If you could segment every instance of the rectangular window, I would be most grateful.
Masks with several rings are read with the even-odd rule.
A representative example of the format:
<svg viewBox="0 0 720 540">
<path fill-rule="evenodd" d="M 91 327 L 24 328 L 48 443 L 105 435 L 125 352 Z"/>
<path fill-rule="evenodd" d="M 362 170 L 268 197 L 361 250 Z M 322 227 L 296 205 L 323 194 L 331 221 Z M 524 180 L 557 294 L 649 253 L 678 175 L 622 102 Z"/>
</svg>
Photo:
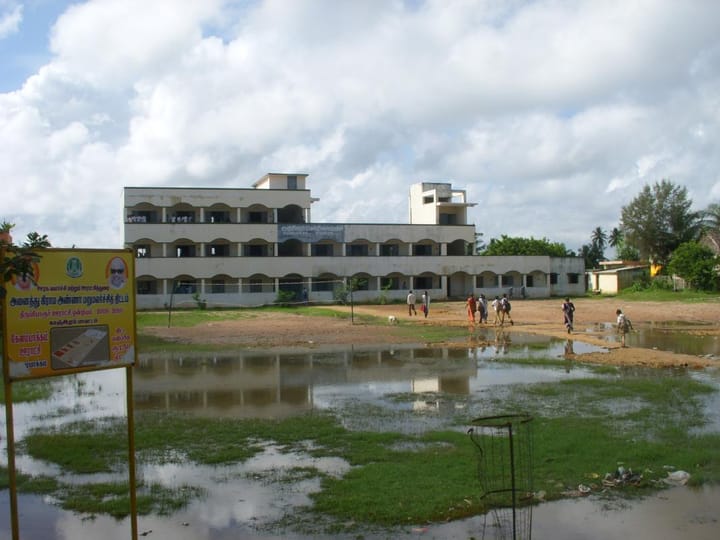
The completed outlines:
<svg viewBox="0 0 720 540">
<path fill-rule="evenodd" d="M 258 293 L 262 292 L 262 280 L 260 279 L 250 279 L 248 289 L 250 293 Z"/>
<path fill-rule="evenodd" d="M 514 277 L 511 275 L 503 275 L 503 286 L 511 287 L 515 285 L 514 281 Z"/>
<path fill-rule="evenodd" d="M 569 273 L 567 274 L 568 278 L 568 283 L 571 284 L 578 284 L 579 282 L 579 274 L 575 273 Z"/>
<path fill-rule="evenodd" d="M 453 225 L 457 224 L 457 216 L 454 214 L 441 213 L 440 215 L 439 213 L 439 224 L 442 225 Z"/>
<path fill-rule="evenodd" d="M 475 279 L 476 284 L 475 285 L 476 288 L 485 288 L 484 281 L 485 283 L 484 276 L 480 275 L 477 275 Z"/>
<path fill-rule="evenodd" d="M 251 257 L 261 257 L 266 256 L 267 252 L 267 245 L 256 244 L 253 244 L 244 246 L 245 255 Z"/>
<path fill-rule="evenodd" d="M 312 290 L 316 292 L 322 292 L 324 291 L 329 292 L 333 291 L 335 283 L 330 280 L 313 280 L 312 285 Z"/>
<path fill-rule="evenodd" d="M 432 245 L 428 244 L 418 244 L 413 246 L 415 256 L 432 256 Z"/>
<path fill-rule="evenodd" d="M 312 244 L 312 256 L 320 257 L 333 256 L 334 252 L 332 244 Z"/>
<path fill-rule="evenodd" d="M 211 293 L 216 294 L 224 293 L 225 291 L 225 282 L 222 280 L 212 280 L 211 285 Z"/>
<path fill-rule="evenodd" d="M 384 244 L 380 246 L 380 256 L 399 256 L 399 246 L 396 244 Z"/>
<path fill-rule="evenodd" d="M 288 175 L 287 178 L 287 186 L 288 190 L 296 190 L 298 189 L 297 184 L 297 176 L 295 175 Z"/>
<path fill-rule="evenodd" d="M 423 276 L 419 277 L 415 277 L 414 282 L 415 288 L 419 291 L 427 289 L 431 289 L 435 287 L 433 287 L 433 278 L 430 276 Z"/>
<path fill-rule="evenodd" d="M 146 281 L 137 281 L 137 293 L 140 295 L 156 294 L 156 282 Z"/>
<path fill-rule="evenodd" d="M 229 212 L 223 211 L 211 211 L 206 219 L 207 223 L 230 223 L 230 216 Z"/>
<path fill-rule="evenodd" d="M 368 244 L 352 244 L 347 246 L 347 256 L 368 256 Z"/>
<path fill-rule="evenodd" d="M 557 285 L 558 281 L 558 275 L 555 273 L 551 273 L 550 276 L 550 284 L 553 285 Z"/>
<path fill-rule="evenodd" d="M 534 283 L 533 276 L 531 275 L 527 275 L 526 278 L 526 286 L 529 287 L 534 287 Z"/>
<path fill-rule="evenodd" d="M 258 211 L 252 212 L 252 211 L 248 213 L 248 219 L 249 223 L 265 223 L 266 221 L 265 216 L 266 216 L 265 212 L 256 212 Z"/>
<path fill-rule="evenodd" d="M 215 257 L 225 257 L 229 256 L 229 246 L 224 244 L 218 245 L 210 245 L 208 251 L 208 256 Z"/>
<path fill-rule="evenodd" d="M 398 277 L 394 277 L 390 278 L 383 277 L 381 280 L 381 288 L 389 290 L 400 290 L 400 281 Z"/>
<path fill-rule="evenodd" d="M 176 247 L 176 257 L 195 257 L 195 245 L 181 245 Z"/>
<path fill-rule="evenodd" d="M 146 245 L 136 245 L 135 248 L 136 257 L 138 258 L 142 258 L 149 257 L 150 255 L 150 247 Z"/>
</svg>

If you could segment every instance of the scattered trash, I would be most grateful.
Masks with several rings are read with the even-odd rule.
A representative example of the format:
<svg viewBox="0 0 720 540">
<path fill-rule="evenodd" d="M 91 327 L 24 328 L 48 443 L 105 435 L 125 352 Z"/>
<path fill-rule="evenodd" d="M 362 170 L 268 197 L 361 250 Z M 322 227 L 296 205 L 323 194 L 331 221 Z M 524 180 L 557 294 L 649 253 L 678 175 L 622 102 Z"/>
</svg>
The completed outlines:
<svg viewBox="0 0 720 540">
<path fill-rule="evenodd" d="M 545 500 L 546 492 L 547 491 L 541 490 L 535 493 L 534 492 L 534 497 L 537 501 L 541 501 L 541 502 Z"/>
<path fill-rule="evenodd" d="M 583 484 L 581 484 L 578 486 L 578 490 L 581 494 L 585 495 L 588 494 L 592 491 L 591 487 L 588 486 Z"/>
<path fill-rule="evenodd" d="M 666 484 L 675 486 L 686 485 L 691 475 L 685 471 L 679 470 L 668 473 L 668 477 L 663 480 Z"/>
<path fill-rule="evenodd" d="M 619 466 L 617 470 L 613 473 L 607 473 L 602 481 L 604 487 L 617 487 L 627 485 L 632 485 L 636 486 L 639 485 L 643 478 L 642 474 L 635 473 L 629 468 L 626 469 L 624 466 Z"/>
</svg>

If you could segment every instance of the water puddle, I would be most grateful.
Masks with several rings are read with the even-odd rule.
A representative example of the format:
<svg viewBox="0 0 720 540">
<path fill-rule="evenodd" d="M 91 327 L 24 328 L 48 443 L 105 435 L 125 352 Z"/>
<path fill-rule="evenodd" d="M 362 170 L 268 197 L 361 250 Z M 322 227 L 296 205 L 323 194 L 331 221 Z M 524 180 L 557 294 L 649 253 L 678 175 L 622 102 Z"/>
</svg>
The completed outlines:
<svg viewBox="0 0 720 540">
<path fill-rule="evenodd" d="M 641 348 L 654 349 L 715 359 L 720 360 L 720 337 L 716 335 L 706 335 L 702 333 L 706 325 L 694 325 L 684 322 L 669 322 L 643 325 L 635 325 L 633 331 L 626 335 L 626 342 L 628 346 Z M 615 343 L 619 340 L 612 323 L 606 323 L 599 328 L 588 329 L 591 331 L 601 331 L 607 333 L 607 341 Z"/>
<path fill-rule="evenodd" d="M 336 410 L 348 428 L 383 429 L 412 433 L 443 428 L 459 415 L 473 418 L 471 407 L 492 389 L 518 384 L 530 384 L 596 376 L 590 367 L 564 360 L 569 350 L 575 354 L 605 350 L 582 342 L 518 334 L 498 335 L 493 332 L 488 338 L 461 348 L 355 346 L 349 349 L 320 349 L 309 353 L 240 351 L 212 354 L 188 350 L 182 353 L 142 354 L 134 371 L 134 398 L 137 410 L 180 411 L 200 416 L 243 418 L 283 418 L 313 410 Z M 191 485 L 204 489 L 207 496 L 191 501 L 187 508 L 169 517 L 151 516 L 139 517 L 139 531 L 152 540 L 222 540 L 232 538 L 289 539 L 342 538 L 315 534 L 305 536 L 288 531 L 269 530 L 268 525 L 310 503 L 308 495 L 319 488 L 319 476 L 293 477 L 301 468 L 311 468 L 328 475 L 341 475 L 349 469 L 344 460 L 312 457 L 309 452 L 288 454 L 272 446 L 241 465 L 223 467 L 176 464 L 159 466 L 139 464 L 138 477 L 170 488 Z M 718 523 L 714 513 L 720 501 L 720 487 L 698 490 L 674 489 L 622 508 L 608 509 L 603 501 L 588 498 L 539 504 L 533 511 L 533 533 L 538 538 L 570 539 L 663 538 L 671 531 L 693 540 L 717 537 Z M 125 370 L 108 370 L 53 379 L 54 394 L 46 401 L 15 405 L 15 439 L 19 440 L 32 428 L 50 427 L 79 420 L 125 415 Z M 101 516 L 92 518 L 63 511 L 41 496 L 19 496 L 21 536 L 25 539 L 128 538 L 130 523 Z M 467 520 L 391 532 L 391 537 L 454 538 L 480 537 L 482 516 Z M 20 472 L 63 477 L 64 482 L 73 480 L 56 467 L 18 454 L 17 467 Z M 368 418 L 354 412 L 370 405 L 393 411 L 380 424 L 367 426 Z M 706 401 L 713 428 L 720 431 L 720 397 L 715 393 Z M 0 513 L 0 540 L 10 539 L 9 512 Z M 720 386 L 718 372 L 687 374 Z M 366 540 L 389 537 L 387 532 L 361 534 Z M 7 489 L 0 493 L 0 505 L 9 509 Z M 1 460 L 6 458 L 3 436 Z"/>
</svg>

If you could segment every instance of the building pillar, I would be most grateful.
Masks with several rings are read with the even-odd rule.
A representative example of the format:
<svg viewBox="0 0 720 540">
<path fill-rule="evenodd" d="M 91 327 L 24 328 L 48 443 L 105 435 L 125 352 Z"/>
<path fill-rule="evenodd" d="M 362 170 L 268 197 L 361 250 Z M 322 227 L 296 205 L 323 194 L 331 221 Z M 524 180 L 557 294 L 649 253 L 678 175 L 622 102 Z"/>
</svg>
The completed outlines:
<svg viewBox="0 0 720 540">
<path fill-rule="evenodd" d="M 445 243 L 441 243 L 440 246 L 440 255 L 442 256 L 446 256 L 447 254 L 447 244 Z"/>
</svg>

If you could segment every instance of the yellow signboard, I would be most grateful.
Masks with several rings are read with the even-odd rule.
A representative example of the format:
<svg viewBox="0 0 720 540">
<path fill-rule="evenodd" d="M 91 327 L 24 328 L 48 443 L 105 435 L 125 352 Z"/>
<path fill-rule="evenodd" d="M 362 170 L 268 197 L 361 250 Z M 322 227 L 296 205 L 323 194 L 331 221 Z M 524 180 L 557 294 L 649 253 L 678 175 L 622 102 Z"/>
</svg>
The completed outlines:
<svg viewBox="0 0 720 540">
<path fill-rule="evenodd" d="M 4 359 L 7 363 L 10 380 L 33 378 L 117 367 L 133 366 L 135 362 L 135 315 L 134 260 L 131 250 L 85 250 L 43 249 L 36 252 L 40 255 L 39 262 L 33 265 L 33 275 L 17 276 L 7 283 L 3 308 L 5 313 L 3 333 Z"/>
</svg>

